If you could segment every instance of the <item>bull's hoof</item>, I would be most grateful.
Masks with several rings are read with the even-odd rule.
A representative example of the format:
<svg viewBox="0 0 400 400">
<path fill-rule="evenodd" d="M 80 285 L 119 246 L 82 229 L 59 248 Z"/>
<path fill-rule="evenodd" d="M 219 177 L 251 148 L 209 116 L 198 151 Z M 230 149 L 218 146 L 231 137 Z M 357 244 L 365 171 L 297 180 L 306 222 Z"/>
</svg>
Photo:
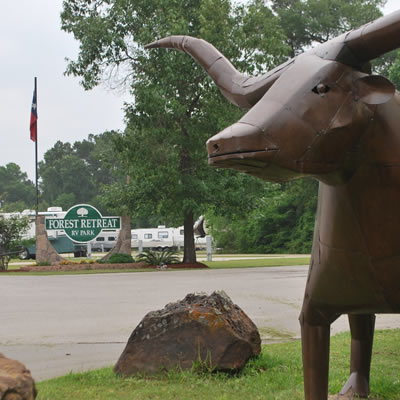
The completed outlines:
<svg viewBox="0 0 400 400">
<path fill-rule="evenodd" d="M 367 378 L 363 375 L 357 372 L 353 372 L 350 376 L 345 384 L 341 390 L 337 398 L 342 400 L 361 399 L 368 399 L 369 393 L 369 383 Z"/>
</svg>

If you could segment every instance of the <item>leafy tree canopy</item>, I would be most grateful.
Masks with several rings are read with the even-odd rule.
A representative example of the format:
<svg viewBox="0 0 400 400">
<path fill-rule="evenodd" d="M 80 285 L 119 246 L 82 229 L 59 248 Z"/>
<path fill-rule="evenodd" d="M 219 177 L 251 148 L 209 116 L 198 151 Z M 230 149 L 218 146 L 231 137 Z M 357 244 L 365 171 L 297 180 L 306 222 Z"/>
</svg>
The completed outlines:
<svg viewBox="0 0 400 400">
<path fill-rule="evenodd" d="M 47 204 L 61 207 L 65 210 L 77 203 L 90 203 L 101 208 L 98 198 L 101 186 L 105 184 L 110 184 L 121 178 L 121 171 L 118 166 L 113 155 L 112 137 L 116 135 L 116 132 L 111 131 L 98 135 L 89 135 L 88 140 L 78 141 L 73 144 L 58 142 L 44 154 L 44 161 L 39 163 L 39 174 L 41 178 L 41 184 L 42 200 Z"/>
<path fill-rule="evenodd" d="M 14 163 L 9 163 L 5 166 L 0 166 L 0 207 L 3 212 L 21 211 L 28 208 L 34 208 L 35 202 L 35 187 L 32 181 L 29 180 L 26 173 L 21 171 L 20 167 Z"/>
</svg>

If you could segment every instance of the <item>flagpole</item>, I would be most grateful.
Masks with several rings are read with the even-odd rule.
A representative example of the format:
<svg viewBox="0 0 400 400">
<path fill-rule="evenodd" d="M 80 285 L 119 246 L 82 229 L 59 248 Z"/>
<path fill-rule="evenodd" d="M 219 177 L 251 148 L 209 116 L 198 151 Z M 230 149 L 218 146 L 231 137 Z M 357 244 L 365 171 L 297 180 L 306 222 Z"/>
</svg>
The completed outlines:
<svg viewBox="0 0 400 400">
<path fill-rule="evenodd" d="M 36 220 L 38 216 L 39 199 L 38 182 L 38 142 L 37 125 L 36 127 L 36 131 L 35 150 L 35 176 L 36 196 Z M 34 80 L 34 90 L 36 94 L 36 111 L 37 109 L 37 77 L 35 77 Z"/>
</svg>

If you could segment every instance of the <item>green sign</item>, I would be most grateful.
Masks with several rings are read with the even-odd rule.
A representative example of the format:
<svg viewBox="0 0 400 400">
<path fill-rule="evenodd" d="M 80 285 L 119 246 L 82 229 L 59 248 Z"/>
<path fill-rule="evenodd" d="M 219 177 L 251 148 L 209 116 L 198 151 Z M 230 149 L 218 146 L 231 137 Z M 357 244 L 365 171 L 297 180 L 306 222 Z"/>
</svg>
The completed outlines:
<svg viewBox="0 0 400 400">
<path fill-rule="evenodd" d="M 80 204 L 74 206 L 69 209 L 63 219 L 61 218 L 50 218 L 46 219 L 46 230 L 64 230 L 68 237 L 75 242 L 84 243 L 88 242 L 94 239 L 105 229 L 110 230 L 120 229 L 121 224 L 120 217 L 103 217 L 97 209 L 90 205 L 86 204 Z"/>
</svg>

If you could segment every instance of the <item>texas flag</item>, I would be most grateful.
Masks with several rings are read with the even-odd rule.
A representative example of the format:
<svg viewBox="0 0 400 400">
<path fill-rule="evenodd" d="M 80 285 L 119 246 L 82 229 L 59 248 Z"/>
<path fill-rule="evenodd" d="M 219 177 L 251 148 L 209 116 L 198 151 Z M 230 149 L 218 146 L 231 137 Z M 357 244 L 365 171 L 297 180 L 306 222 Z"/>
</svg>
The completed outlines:
<svg viewBox="0 0 400 400">
<path fill-rule="evenodd" d="M 33 95 L 32 105 L 31 109 L 30 126 L 30 137 L 32 141 L 36 142 L 37 140 L 37 122 L 38 118 L 37 109 L 37 104 L 36 83 L 36 78 L 35 80 L 35 85 Z"/>
</svg>

